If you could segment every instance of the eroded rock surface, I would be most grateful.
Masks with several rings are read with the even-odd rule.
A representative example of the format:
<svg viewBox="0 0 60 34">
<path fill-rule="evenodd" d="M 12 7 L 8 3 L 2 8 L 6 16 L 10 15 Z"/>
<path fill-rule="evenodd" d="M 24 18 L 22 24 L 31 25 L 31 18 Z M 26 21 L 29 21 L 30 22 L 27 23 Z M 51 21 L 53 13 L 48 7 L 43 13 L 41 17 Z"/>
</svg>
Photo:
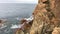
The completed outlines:
<svg viewBox="0 0 60 34">
<path fill-rule="evenodd" d="M 34 12 L 33 11 L 34 19 L 30 32 L 30 34 L 52 34 L 53 31 L 55 27 L 60 27 L 60 15 L 59 17 L 60 13 L 60 0 L 39 0 L 38 3 L 38 4 Z"/>
<path fill-rule="evenodd" d="M 59 34 L 60 32 L 60 0 L 38 0 L 38 5 L 36 7 L 34 12 L 33 13 L 33 18 L 34 16 L 33 23 L 31 29 L 29 29 L 29 31 L 28 34 L 29 34 L 29 33 L 32 34 Z M 27 34 L 27 33 L 25 33 L 23 34 Z M 55 28 L 56 27 L 58 28 Z M 26 31 L 26 30 L 25 29 L 25 31 Z"/>
</svg>

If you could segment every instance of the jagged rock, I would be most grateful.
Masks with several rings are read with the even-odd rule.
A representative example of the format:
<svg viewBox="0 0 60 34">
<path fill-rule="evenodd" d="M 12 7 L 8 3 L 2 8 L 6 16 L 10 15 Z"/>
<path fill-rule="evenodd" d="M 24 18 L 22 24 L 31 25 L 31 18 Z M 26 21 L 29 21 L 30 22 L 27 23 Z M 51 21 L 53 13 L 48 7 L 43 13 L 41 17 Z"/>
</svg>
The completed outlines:
<svg viewBox="0 0 60 34">
<path fill-rule="evenodd" d="M 59 29 L 60 26 L 60 0 L 38 0 L 38 5 L 36 7 L 34 12 L 33 13 L 33 19 L 34 17 L 31 29 L 28 30 L 31 30 L 27 33 L 34 34 L 59 34 L 60 32 L 60 27 Z M 28 34 L 26 33 L 25 33 L 23 34 Z M 59 27 L 57 28 L 54 27 Z M 25 30 L 26 32 L 26 29 Z M 58 31 L 59 30 L 59 33 Z"/>
<path fill-rule="evenodd" d="M 34 12 L 33 11 L 34 19 L 30 32 L 30 34 L 52 34 L 52 32 L 56 26 L 57 27 L 60 27 L 60 15 L 59 17 L 60 13 L 60 1 L 59 3 L 60 0 L 39 0 L 38 3 L 38 4 Z M 59 29 L 60 29 L 60 28 L 59 28 Z"/>
<path fill-rule="evenodd" d="M 24 32 L 23 31 L 18 29 L 15 33 L 16 34 L 24 34 Z"/>
<path fill-rule="evenodd" d="M 20 24 L 22 25 L 16 26 L 21 28 L 18 28 L 18 31 L 17 29 L 16 34 L 21 34 L 21 32 L 24 32 L 24 34 L 29 34 L 29 31 L 32 25 L 33 20 L 33 16 L 32 16 L 28 18 L 24 18 L 20 20 Z M 14 26 L 11 28 L 16 28 Z"/>
<path fill-rule="evenodd" d="M 60 27 L 55 27 L 52 33 L 53 34 L 60 34 Z"/>
</svg>

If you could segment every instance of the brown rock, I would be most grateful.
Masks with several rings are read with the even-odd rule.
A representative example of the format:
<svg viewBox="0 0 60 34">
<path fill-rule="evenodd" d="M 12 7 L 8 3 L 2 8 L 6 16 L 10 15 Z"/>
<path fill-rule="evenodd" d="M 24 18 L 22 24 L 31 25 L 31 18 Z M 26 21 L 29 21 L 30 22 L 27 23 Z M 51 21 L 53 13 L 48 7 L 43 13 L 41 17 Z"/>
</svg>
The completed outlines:
<svg viewBox="0 0 60 34">
<path fill-rule="evenodd" d="M 41 0 L 41 2 L 46 2 L 48 0 Z"/>
<path fill-rule="evenodd" d="M 54 30 L 55 27 L 60 27 L 60 2 L 59 2 L 60 0 L 40 0 L 38 1 L 38 4 L 34 12 L 34 20 L 30 31 L 30 34 L 34 33 L 33 34 L 59 34 L 57 30 Z M 40 27 L 42 25 L 42 27 Z M 45 15 L 45 14 L 47 14 Z M 36 12 L 36 13 L 35 13 Z M 60 28 L 59 28 L 60 29 Z M 54 30 L 54 31 L 53 30 Z M 52 31 L 53 31 L 53 32 Z"/>
<path fill-rule="evenodd" d="M 60 34 L 60 27 L 59 29 L 60 25 L 60 0 L 38 0 L 38 5 L 36 7 L 34 13 L 33 11 L 34 18 L 32 26 L 30 30 L 30 34 Z M 27 31 L 27 28 L 28 30 L 30 26 L 28 25 L 30 24 L 25 24 L 24 29 L 25 27 L 25 31 Z M 24 22 L 26 21 L 21 21 Z M 55 29 L 55 27 L 56 27 L 56 28 Z M 25 32 L 25 34 L 26 34 L 26 33 Z"/>
<path fill-rule="evenodd" d="M 60 34 L 60 27 L 55 27 L 52 33 L 53 34 Z"/>
</svg>

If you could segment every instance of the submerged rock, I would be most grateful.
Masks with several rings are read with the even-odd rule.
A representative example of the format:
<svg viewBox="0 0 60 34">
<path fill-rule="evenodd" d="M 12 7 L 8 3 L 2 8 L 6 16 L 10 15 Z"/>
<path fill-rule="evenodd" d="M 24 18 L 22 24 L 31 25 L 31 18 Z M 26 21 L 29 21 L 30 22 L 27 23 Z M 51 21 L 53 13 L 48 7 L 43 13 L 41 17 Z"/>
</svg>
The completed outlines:
<svg viewBox="0 0 60 34">
<path fill-rule="evenodd" d="M 1 19 L 0 22 L 0 29 L 2 29 L 6 27 L 8 26 L 6 25 L 5 24 L 6 20 L 5 19 Z"/>
</svg>

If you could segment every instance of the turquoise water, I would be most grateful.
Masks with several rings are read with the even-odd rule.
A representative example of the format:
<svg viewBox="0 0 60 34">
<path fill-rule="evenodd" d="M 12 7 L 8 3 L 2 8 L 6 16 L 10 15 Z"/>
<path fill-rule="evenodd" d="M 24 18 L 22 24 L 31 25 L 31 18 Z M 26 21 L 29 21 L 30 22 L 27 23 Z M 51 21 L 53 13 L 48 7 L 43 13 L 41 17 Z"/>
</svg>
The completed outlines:
<svg viewBox="0 0 60 34">
<path fill-rule="evenodd" d="M 33 12 L 36 5 L 37 4 L 27 4 L 15 3 L 0 3 L 0 19 L 6 19 L 8 21 L 4 23 L 6 24 L 4 25 L 8 26 L 2 29 L 0 29 L 0 34 L 14 34 L 15 30 L 16 29 L 11 29 L 9 28 L 13 25 L 11 24 L 19 24 L 20 23 L 19 20 L 15 19 L 17 18 L 21 19 L 22 18 L 27 18 L 31 16 Z"/>
</svg>

